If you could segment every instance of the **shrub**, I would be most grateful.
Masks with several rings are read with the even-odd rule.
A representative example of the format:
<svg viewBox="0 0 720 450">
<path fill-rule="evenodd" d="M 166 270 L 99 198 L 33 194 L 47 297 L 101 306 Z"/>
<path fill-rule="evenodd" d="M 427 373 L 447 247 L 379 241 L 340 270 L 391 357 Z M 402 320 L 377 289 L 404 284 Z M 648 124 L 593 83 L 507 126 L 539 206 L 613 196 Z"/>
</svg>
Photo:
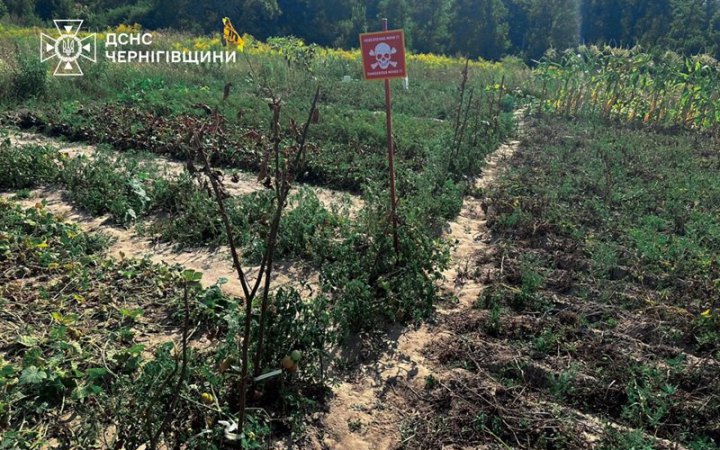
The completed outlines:
<svg viewBox="0 0 720 450">
<path fill-rule="evenodd" d="M 157 180 L 154 186 L 153 207 L 162 212 L 167 213 L 167 217 L 159 219 L 152 227 L 152 231 L 161 235 L 162 239 L 176 243 L 182 246 L 196 246 L 204 244 L 221 245 L 226 243 L 225 229 L 216 203 L 206 190 L 200 188 L 195 180 L 188 173 L 170 181 Z M 262 254 L 265 244 L 265 239 L 270 220 L 273 203 L 271 191 L 261 191 L 238 197 L 233 197 L 225 200 L 227 212 L 234 231 L 237 245 L 245 250 L 245 256 L 255 258 Z"/>
<path fill-rule="evenodd" d="M 284 215 L 281 222 L 276 251 L 278 257 L 296 257 L 309 259 L 318 262 L 330 252 L 331 242 L 338 232 L 338 228 L 342 222 L 339 216 L 327 210 L 311 190 L 303 190 L 290 199 L 298 204 L 293 209 Z"/>
<path fill-rule="evenodd" d="M 60 172 L 60 154 L 52 148 L 39 146 L 11 146 L 9 139 L 0 144 L 0 189 L 20 189 L 33 188 L 45 183 L 51 183 L 56 181 Z"/>
<path fill-rule="evenodd" d="M 134 173 L 133 168 L 123 159 L 115 159 L 100 152 L 93 161 L 85 157 L 80 157 L 69 160 L 62 176 L 73 202 L 94 215 L 100 215 L 109 213 L 113 221 L 122 224 L 128 224 L 147 212 L 151 203 L 151 198 L 147 190 L 151 186 L 141 173 Z"/>
<path fill-rule="evenodd" d="M 399 236 L 399 250 L 396 256 L 393 247 L 393 239 L 386 206 L 387 193 L 369 188 L 365 198 L 366 205 L 346 233 L 343 240 L 333 247 L 322 267 L 321 280 L 324 290 L 334 292 L 335 312 L 340 337 L 359 330 L 377 328 L 379 323 L 417 320 L 427 317 L 432 311 L 433 303 L 436 298 L 436 283 L 448 261 L 448 249 L 436 240 L 421 221 L 421 216 L 411 210 L 419 207 L 410 202 L 398 212 L 403 218 Z"/>
<path fill-rule="evenodd" d="M 292 289 L 281 288 L 275 294 L 270 303 L 265 339 L 264 351 L 262 357 L 262 367 L 279 367 L 282 358 L 296 350 L 301 352 L 302 378 L 309 382 L 320 383 L 324 378 L 323 369 L 323 362 L 327 352 L 327 346 L 332 343 L 331 313 L 328 308 L 328 299 L 322 296 L 309 301 L 302 298 L 298 292 Z"/>
<path fill-rule="evenodd" d="M 199 190 L 191 176 L 185 174 L 180 177 L 160 184 L 154 202 L 155 208 L 167 213 L 167 217 L 159 219 L 152 227 L 152 231 L 160 235 L 163 240 L 172 241 L 182 246 L 195 246 L 205 243 L 220 244 L 225 238 L 222 221 L 217 212 L 217 206 L 207 193 Z"/>
<path fill-rule="evenodd" d="M 21 101 L 45 95 L 47 91 L 47 66 L 34 56 L 30 56 L 23 52 L 19 52 L 17 58 L 18 66 L 19 70 L 15 75 L 12 82 L 14 95 L 17 100 Z"/>
</svg>

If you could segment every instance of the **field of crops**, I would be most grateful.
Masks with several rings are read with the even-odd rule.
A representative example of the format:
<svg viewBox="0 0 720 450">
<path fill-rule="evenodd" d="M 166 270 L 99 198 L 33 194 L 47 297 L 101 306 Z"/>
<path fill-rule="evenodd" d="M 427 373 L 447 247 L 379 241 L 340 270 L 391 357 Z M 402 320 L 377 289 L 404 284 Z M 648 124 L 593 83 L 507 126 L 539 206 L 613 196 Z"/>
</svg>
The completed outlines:
<svg viewBox="0 0 720 450">
<path fill-rule="evenodd" d="M 0 36 L 0 449 L 93 448 L 134 449 L 308 448 L 317 449 L 425 448 L 622 449 L 717 449 L 720 442 L 720 258 L 720 200 L 716 61 L 666 55 L 658 58 L 633 50 L 585 48 L 545 59 L 532 69 L 514 58 L 493 63 L 427 55 L 409 55 L 409 88 L 393 80 L 399 246 L 392 245 L 383 84 L 361 81 L 359 53 L 308 46 L 292 37 L 247 42 L 235 64 L 90 64 L 78 79 L 47 76 L 52 64 L 37 60 L 37 29 L 5 27 Z M 224 50 L 219 40 L 167 32 L 154 36 L 153 49 Z M 138 32 L 123 25 L 116 32 Z"/>
<path fill-rule="evenodd" d="M 435 448 L 448 443 L 503 443 L 497 448 L 715 449 L 720 441 L 718 363 L 720 352 L 718 298 L 720 227 L 717 141 L 686 132 L 669 135 L 586 121 L 574 123 L 555 117 L 532 120 L 505 176 L 484 194 L 488 225 L 495 240 L 492 247 L 476 255 L 477 271 L 468 276 L 483 279 L 487 286 L 470 310 L 452 311 L 442 319 L 450 333 L 425 350 L 426 356 L 440 366 L 444 381 L 428 380 L 423 396 L 405 395 L 404 400 L 425 413 L 423 420 L 411 419 L 406 425 L 422 448 Z"/>
<path fill-rule="evenodd" d="M 717 135 L 720 125 L 719 94 L 716 88 L 720 74 L 718 61 L 708 56 L 683 57 L 671 52 L 661 55 L 647 54 L 636 48 L 628 49 L 582 47 L 575 51 L 548 55 L 540 63 L 536 69 L 541 88 L 539 111 L 551 110 L 567 117 L 589 114 L 607 120 L 611 118 L 627 123 L 641 123 L 649 127 L 676 128 L 688 128 L 703 131 Z"/>
</svg>

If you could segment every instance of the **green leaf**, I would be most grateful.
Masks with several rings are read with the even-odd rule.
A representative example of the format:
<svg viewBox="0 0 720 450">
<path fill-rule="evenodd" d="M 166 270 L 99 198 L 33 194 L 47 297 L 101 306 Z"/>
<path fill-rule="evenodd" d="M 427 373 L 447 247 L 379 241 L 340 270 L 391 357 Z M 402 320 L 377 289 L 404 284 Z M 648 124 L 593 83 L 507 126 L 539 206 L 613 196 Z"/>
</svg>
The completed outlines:
<svg viewBox="0 0 720 450">
<path fill-rule="evenodd" d="M 103 392 L 102 388 L 96 385 L 91 384 L 89 385 L 84 385 L 78 386 L 72 391 L 71 397 L 76 400 L 83 400 L 89 397 L 97 395 Z"/>
<path fill-rule="evenodd" d="M 14 367 L 10 364 L 7 364 L 0 367 L 0 379 L 4 378 L 8 378 L 12 377 L 15 373 Z"/>
<path fill-rule="evenodd" d="M 202 278 L 202 272 L 198 272 L 191 270 L 186 270 L 182 272 L 183 279 L 187 282 L 199 282 Z"/>
<path fill-rule="evenodd" d="M 134 345 L 128 349 L 128 353 L 132 354 L 137 355 L 141 354 L 144 351 L 145 347 L 143 344 L 136 344 Z"/>
<path fill-rule="evenodd" d="M 138 317 L 144 313 L 144 310 L 140 308 L 131 309 L 125 308 L 120 308 L 119 311 L 123 317 L 128 318 L 132 320 L 134 320 Z"/>
<path fill-rule="evenodd" d="M 56 322 L 62 325 L 71 325 L 77 321 L 78 317 L 76 314 L 72 314 L 64 315 L 58 312 L 54 312 L 50 315 Z"/>
<path fill-rule="evenodd" d="M 86 370 L 86 376 L 87 374 L 89 380 L 91 381 L 95 381 L 101 379 L 107 375 L 109 373 L 107 369 L 99 367 L 95 367 L 97 368 L 90 368 Z"/>
<path fill-rule="evenodd" d="M 38 384 L 42 382 L 47 379 L 47 373 L 38 369 L 37 367 L 33 366 L 29 366 L 21 372 L 20 381 L 21 384 Z"/>
</svg>

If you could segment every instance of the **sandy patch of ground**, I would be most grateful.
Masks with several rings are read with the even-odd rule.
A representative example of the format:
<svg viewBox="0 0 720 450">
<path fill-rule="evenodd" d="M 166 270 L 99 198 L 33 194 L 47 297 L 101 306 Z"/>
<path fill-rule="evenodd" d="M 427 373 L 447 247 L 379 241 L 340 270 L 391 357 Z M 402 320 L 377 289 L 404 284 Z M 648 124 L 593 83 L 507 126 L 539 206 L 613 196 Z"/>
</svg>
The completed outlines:
<svg viewBox="0 0 720 450">
<path fill-rule="evenodd" d="M 90 145 L 66 142 L 66 141 L 50 138 L 40 134 L 24 132 L 12 129 L 0 130 L 0 137 L 7 133 L 7 137 L 14 146 L 28 145 L 49 146 L 56 148 L 72 157 L 83 155 L 88 156 L 92 155 L 95 151 L 95 147 Z"/>
<path fill-rule="evenodd" d="M 50 189 L 39 189 L 31 192 L 29 198 L 14 200 L 26 209 L 44 201 L 46 209 L 55 215 L 71 222 L 77 223 L 86 232 L 100 232 L 113 238 L 114 242 L 107 251 L 108 256 L 115 258 L 141 258 L 146 256 L 155 263 L 179 264 L 195 271 L 203 272 L 202 284 L 207 287 L 214 284 L 221 278 L 228 279 L 223 289 L 227 294 L 242 296 L 242 288 L 233 267 L 228 247 L 177 250 L 172 244 L 155 242 L 151 238 L 139 235 L 132 230 L 110 225 L 106 217 L 93 217 L 78 210 L 64 200 L 62 192 Z M 293 286 L 304 294 L 318 291 L 319 274 L 300 262 L 285 262 L 279 261 L 274 267 L 272 279 L 274 288 Z M 254 280 L 260 267 L 247 267 L 244 271 L 250 275 L 250 281 Z M 10 193 L 0 193 L 1 196 L 8 199 L 14 196 Z"/>
</svg>

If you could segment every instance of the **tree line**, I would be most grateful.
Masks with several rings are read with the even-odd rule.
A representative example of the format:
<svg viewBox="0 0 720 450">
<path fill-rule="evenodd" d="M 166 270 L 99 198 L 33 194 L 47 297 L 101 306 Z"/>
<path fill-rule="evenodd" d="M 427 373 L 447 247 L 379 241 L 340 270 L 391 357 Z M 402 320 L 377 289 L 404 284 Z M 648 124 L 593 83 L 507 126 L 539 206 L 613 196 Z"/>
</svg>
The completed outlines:
<svg viewBox="0 0 720 450">
<path fill-rule="evenodd" d="M 0 20 L 26 25 L 48 23 L 54 18 L 84 18 L 92 27 L 102 28 L 123 23 L 138 23 L 149 29 L 172 28 L 199 33 L 211 33 L 220 31 L 222 16 L 231 17 L 238 30 L 262 39 L 272 36 L 292 35 L 320 45 L 349 48 L 358 47 L 358 32 L 378 30 L 380 17 L 388 17 L 392 28 L 405 28 L 408 47 L 415 51 L 498 59 L 508 55 L 518 55 L 529 61 L 540 58 L 549 48 L 563 49 L 582 44 L 610 44 L 616 46 L 642 46 L 647 49 L 670 49 L 686 54 L 708 53 L 720 57 L 720 0 L 366 0 L 114 0 L 0 0 Z"/>
</svg>

